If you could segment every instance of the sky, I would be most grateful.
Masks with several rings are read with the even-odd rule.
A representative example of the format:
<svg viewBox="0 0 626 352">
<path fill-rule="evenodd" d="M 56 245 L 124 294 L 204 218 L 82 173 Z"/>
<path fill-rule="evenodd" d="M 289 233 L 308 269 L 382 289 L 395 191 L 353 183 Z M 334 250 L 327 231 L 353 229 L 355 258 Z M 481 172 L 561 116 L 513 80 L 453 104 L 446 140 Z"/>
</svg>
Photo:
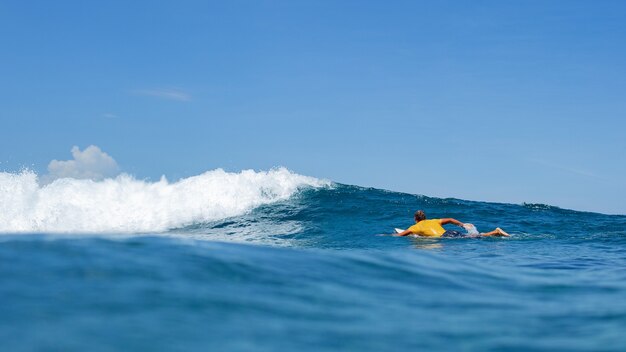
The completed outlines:
<svg viewBox="0 0 626 352">
<path fill-rule="evenodd" d="M 284 166 L 295 172 L 343 183 L 432 196 L 512 203 L 541 203 L 579 210 L 626 215 L 626 1 L 289 1 L 6 1 L 0 2 L 0 171 L 36 170 L 43 178 L 75 171 L 88 176 L 85 160 L 100 160 L 102 175 L 121 171 L 142 179 L 158 180 L 162 174 L 172 181 L 217 168 L 233 171 Z"/>
</svg>

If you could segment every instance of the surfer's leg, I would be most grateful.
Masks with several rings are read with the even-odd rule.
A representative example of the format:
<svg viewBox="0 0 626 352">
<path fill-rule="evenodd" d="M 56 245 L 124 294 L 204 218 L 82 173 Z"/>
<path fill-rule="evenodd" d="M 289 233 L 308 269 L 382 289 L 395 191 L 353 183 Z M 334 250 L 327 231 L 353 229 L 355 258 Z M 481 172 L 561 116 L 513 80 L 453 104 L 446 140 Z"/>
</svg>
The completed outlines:
<svg viewBox="0 0 626 352">
<path fill-rule="evenodd" d="M 490 232 L 486 233 L 482 233 L 481 235 L 486 237 L 489 236 L 497 236 L 510 237 L 510 235 L 506 232 L 504 231 L 500 228 L 496 228 L 496 229 Z"/>
</svg>

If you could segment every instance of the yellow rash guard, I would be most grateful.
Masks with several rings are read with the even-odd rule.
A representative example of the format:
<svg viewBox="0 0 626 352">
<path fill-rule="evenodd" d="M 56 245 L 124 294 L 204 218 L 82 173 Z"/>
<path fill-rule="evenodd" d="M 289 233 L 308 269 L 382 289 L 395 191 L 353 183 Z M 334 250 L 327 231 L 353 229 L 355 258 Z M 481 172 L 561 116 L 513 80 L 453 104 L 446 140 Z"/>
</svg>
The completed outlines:
<svg viewBox="0 0 626 352">
<path fill-rule="evenodd" d="M 408 228 L 411 233 L 423 236 L 437 237 L 441 237 L 445 233 L 445 229 L 440 225 L 440 219 L 432 219 L 430 220 L 423 220 Z"/>
</svg>

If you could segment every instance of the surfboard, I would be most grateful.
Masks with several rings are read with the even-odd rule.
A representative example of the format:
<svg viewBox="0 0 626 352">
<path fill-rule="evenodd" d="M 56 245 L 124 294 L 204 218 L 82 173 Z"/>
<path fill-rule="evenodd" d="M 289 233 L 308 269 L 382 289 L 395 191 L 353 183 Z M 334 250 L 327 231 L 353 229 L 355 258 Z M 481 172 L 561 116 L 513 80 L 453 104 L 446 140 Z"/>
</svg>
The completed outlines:
<svg viewBox="0 0 626 352">
<path fill-rule="evenodd" d="M 395 228 L 395 232 L 398 234 L 404 232 L 405 230 L 397 228 Z"/>
</svg>

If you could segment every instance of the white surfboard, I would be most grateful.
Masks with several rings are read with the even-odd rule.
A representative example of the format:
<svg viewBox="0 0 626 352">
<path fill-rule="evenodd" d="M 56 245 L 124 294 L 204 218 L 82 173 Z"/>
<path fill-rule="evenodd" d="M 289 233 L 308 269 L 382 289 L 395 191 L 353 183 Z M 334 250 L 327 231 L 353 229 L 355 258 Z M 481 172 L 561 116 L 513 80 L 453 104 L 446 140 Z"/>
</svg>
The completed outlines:
<svg viewBox="0 0 626 352">
<path fill-rule="evenodd" d="M 405 230 L 397 228 L 395 228 L 395 232 L 398 234 L 404 232 Z"/>
</svg>

